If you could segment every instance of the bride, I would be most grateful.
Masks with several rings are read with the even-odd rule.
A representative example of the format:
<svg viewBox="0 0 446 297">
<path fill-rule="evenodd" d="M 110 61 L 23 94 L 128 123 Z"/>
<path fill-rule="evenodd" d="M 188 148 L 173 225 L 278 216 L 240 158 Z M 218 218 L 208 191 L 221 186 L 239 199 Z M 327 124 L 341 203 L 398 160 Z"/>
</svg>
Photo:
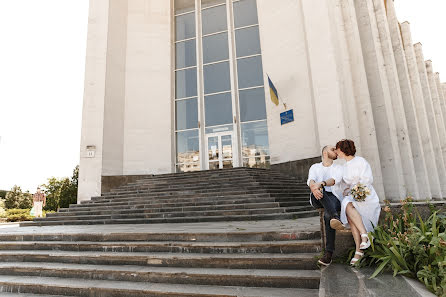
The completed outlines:
<svg viewBox="0 0 446 297">
<path fill-rule="evenodd" d="M 371 232 L 378 223 L 381 209 L 378 197 L 372 185 L 373 181 L 373 177 L 371 168 L 369 164 L 364 158 L 355 156 L 356 152 L 355 143 L 351 140 L 346 139 L 339 141 L 336 145 L 336 152 L 339 158 L 346 160 L 343 170 L 343 177 L 341 182 L 337 184 L 337 193 L 342 194 L 337 197 L 343 197 L 341 204 L 341 221 L 345 226 L 349 225 L 356 245 L 356 253 L 349 264 L 354 265 L 365 255 L 361 251 L 370 247 L 370 241 L 367 232 Z M 355 200 L 350 193 L 352 188 L 359 183 L 365 185 L 370 189 L 370 193 L 365 200 L 360 202 Z M 344 227 L 333 220 L 333 229 L 340 229 Z"/>
</svg>

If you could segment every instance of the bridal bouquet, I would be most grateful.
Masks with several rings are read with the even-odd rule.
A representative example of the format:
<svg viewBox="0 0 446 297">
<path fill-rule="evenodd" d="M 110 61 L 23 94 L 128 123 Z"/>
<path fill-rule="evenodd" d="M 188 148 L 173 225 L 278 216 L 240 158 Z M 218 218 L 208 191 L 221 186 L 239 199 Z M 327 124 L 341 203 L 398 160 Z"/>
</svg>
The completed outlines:
<svg viewBox="0 0 446 297">
<path fill-rule="evenodd" d="M 366 197 L 371 194 L 371 193 L 370 189 L 366 186 L 360 183 L 357 183 L 351 190 L 351 194 L 354 199 L 359 202 L 365 201 Z"/>
</svg>

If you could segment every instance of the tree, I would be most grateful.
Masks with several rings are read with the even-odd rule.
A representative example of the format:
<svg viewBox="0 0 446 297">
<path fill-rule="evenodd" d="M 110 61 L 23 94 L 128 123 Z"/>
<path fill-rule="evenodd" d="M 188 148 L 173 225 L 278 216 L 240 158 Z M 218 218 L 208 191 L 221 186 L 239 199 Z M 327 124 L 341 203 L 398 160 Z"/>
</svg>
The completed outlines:
<svg viewBox="0 0 446 297">
<path fill-rule="evenodd" d="M 5 208 L 8 209 L 27 209 L 32 207 L 32 196 L 28 191 L 24 193 L 23 193 L 21 188 L 19 186 L 15 185 L 14 185 L 12 189 L 6 194 L 5 201 Z"/>
<path fill-rule="evenodd" d="M 0 197 L 1 199 L 5 199 L 6 195 L 8 192 L 9 191 L 1 190 L 0 191 Z"/>
<path fill-rule="evenodd" d="M 45 210 L 49 210 L 56 211 L 60 208 L 67 208 L 69 205 L 77 202 L 78 177 L 79 173 L 79 166 L 75 166 L 77 167 L 73 170 L 73 174 L 71 178 L 66 178 L 68 177 L 58 179 L 53 177 L 48 179 L 48 182 L 42 186 L 47 197 L 46 203 Z"/>
</svg>

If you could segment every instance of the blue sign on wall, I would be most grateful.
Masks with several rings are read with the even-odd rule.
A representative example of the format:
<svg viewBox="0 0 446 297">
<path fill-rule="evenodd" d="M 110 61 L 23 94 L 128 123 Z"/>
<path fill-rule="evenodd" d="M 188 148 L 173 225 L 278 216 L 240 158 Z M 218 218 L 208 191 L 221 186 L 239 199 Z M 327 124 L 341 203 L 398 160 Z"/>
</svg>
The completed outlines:
<svg viewBox="0 0 446 297">
<path fill-rule="evenodd" d="M 280 114 L 281 124 L 282 125 L 295 121 L 294 120 L 293 109 L 286 111 Z"/>
</svg>

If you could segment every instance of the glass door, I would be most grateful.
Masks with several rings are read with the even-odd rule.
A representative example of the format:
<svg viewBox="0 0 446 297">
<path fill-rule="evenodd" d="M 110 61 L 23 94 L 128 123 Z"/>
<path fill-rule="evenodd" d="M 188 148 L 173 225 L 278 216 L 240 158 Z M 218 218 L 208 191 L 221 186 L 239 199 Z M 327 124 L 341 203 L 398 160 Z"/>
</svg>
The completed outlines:
<svg viewBox="0 0 446 297">
<path fill-rule="evenodd" d="M 233 168 L 233 157 L 234 153 L 233 144 L 233 133 L 215 133 L 206 135 L 207 145 L 207 154 L 206 152 L 207 160 L 207 169 L 211 170 L 227 168 Z"/>
</svg>

